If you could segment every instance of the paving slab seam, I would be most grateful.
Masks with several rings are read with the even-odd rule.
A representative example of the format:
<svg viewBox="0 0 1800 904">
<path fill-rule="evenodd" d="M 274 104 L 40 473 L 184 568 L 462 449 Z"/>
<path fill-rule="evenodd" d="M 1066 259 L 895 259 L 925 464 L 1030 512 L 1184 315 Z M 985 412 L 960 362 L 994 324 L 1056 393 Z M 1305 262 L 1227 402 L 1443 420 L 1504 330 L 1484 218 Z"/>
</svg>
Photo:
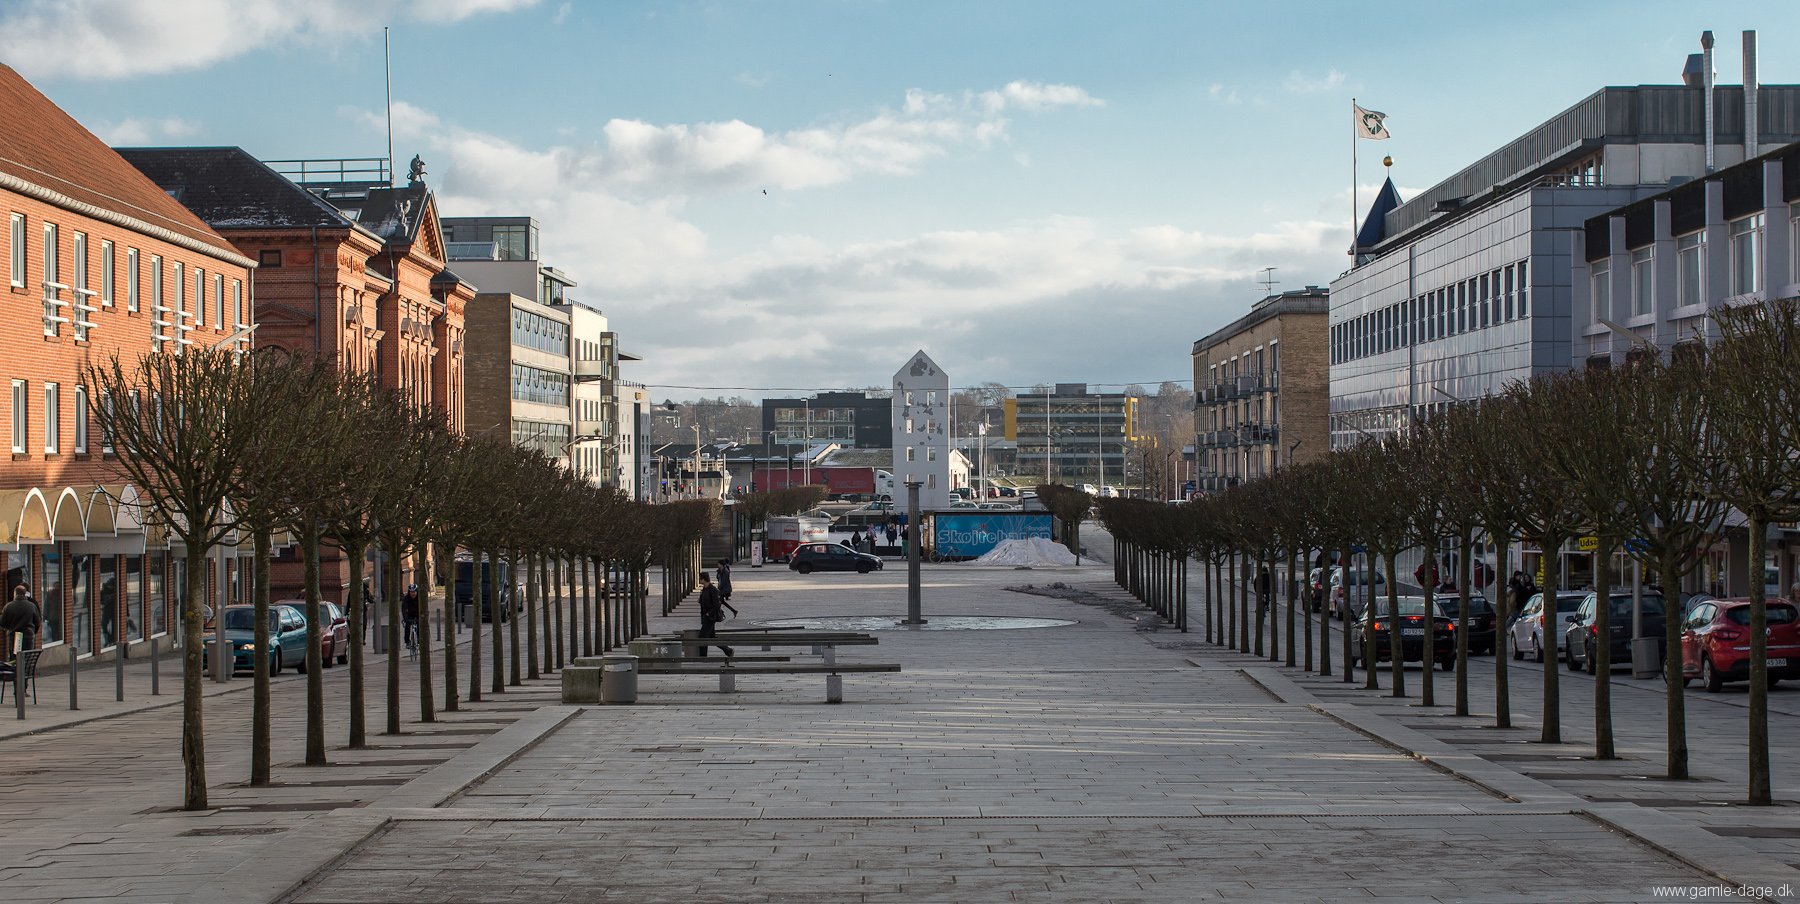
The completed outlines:
<svg viewBox="0 0 1800 904">
<path fill-rule="evenodd" d="M 1059 821 L 1086 820 L 1166 822 L 1171 821 L 1265 819 L 1330 819 L 1363 820 L 1373 818 L 1411 818 L 1423 815 L 1458 818 L 1513 818 L 1582 815 L 1568 810 L 1550 809 L 1526 809 L 1513 811 L 1490 811 L 1480 810 L 1457 813 L 1422 814 L 1417 811 L 1383 811 L 1340 813 L 1268 813 L 1255 811 L 1161 815 L 1106 813 L 1080 814 L 1003 813 L 987 815 L 954 815 L 923 813 L 911 815 L 764 815 L 747 813 L 739 815 L 617 815 L 583 814 L 547 815 L 523 814 L 511 815 L 482 811 L 463 812 L 442 810 L 419 813 L 387 811 L 381 815 L 392 823 L 433 822 L 518 823 L 541 822 L 566 823 L 601 822 L 814 822 L 859 823 L 937 821 Z"/>
<path fill-rule="evenodd" d="M 583 708 L 572 706 L 546 706 L 528 714 L 470 748 L 371 803 L 370 807 L 379 809 L 430 808 L 445 806 L 525 753 L 581 712 Z"/>
<path fill-rule="evenodd" d="M 199 891 L 185 898 L 183 904 L 244 904 L 247 899 L 243 890 L 274 883 L 273 894 L 259 900 L 274 904 L 289 900 L 340 864 L 349 861 L 392 829 L 393 821 L 382 814 L 359 813 L 357 817 L 370 823 L 365 829 L 346 840 L 341 835 L 346 818 L 328 818 L 303 828 L 286 839 L 283 849 L 285 855 L 291 848 L 300 852 L 270 879 L 270 873 L 249 871 L 262 865 L 258 857 L 247 857 L 246 862 L 222 875 Z M 244 882 L 228 881 L 241 870 L 244 874 Z M 306 845 L 311 836 L 317 836 L 316 845 Z M 308 851 L 308 846 L 317 846 L 322 850 Z"/>
<path fill-rule="evenodd" d="M 1521 802 L 1550 803 L 1560 798 L 1570 802 L 1567 812 L 1598 824 L 1668 858 L 1737 888 L 1786 888 L 1800 891 L 1800 870 L 1771 863 L 1745 845 L 1657 811 L 1632 804 L 1596 805 L 1471 753 L 1463 752 L 1357 705 L 1327 704 L 1285 675 L 1272 669 L 1242 669 L 1247 679 L 1256 682 L 1286 702 L 1303 705 L 1377 741 L 1494 794 Z M 1786 897 L 1767 896 L 1755 900 L 1800 902 L 1800 892 Z"/>
</svg>

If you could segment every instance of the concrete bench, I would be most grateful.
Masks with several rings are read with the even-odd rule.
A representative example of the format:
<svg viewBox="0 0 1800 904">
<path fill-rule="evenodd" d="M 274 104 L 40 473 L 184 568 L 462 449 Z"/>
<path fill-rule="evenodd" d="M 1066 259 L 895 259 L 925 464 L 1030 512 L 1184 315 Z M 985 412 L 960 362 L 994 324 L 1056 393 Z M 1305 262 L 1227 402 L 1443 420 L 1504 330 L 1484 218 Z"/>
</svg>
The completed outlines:
<svg viewBox="0 0 1800 904">
<path fill-rule="evenodd" d="M 698 629 L 682 631 L 679 638 L 684 656 L 691 659 L 699 658 L 700 646 L 760 646 L 766 651 L 778 646 L 787 647 L 810 647 L 812 654 L 822 656 L 827 664 L 835 663 L 835 647 L 842 646 L 874 645 L 879 643 L 879 639 L 871 635 L 845 632 L 810 632 L 802 634 L 734 634 L 701 639 Z"/>
<path fill-rule="evenodd" d="M 900 664 L 868 663 L 844 664 L 759 664 L 737 665 L 726 663 L 716 665 L 704 664 L 706 660 L 688 660 L 679 664 L 667 663 L 655 663 L 640 667 L 640 675 L 716 675 L 719 679 L 719 693 L 730 693 L 736 691 L 736 677 L 747 675 L 826 674 L 826 703 L 831 704 L 842 703 L 842 673 L 901 672 Z"/>
</svg>

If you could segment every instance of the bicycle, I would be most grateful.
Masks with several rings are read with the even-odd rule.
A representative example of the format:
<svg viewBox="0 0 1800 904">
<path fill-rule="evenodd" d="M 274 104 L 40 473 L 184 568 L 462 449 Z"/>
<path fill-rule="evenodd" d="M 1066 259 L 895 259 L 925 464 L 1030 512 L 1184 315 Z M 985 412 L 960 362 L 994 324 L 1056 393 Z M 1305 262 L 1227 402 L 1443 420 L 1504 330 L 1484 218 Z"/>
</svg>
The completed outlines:
<svg viewBox="0 0 1800 904">
<path fill-rule="evenodd" d="M 409 659 L 416 659 L 418 648 L 418 623 L 414 621 L 406 624 L 404 632 L 404 644 L 407 650 Z"/>
</svg>

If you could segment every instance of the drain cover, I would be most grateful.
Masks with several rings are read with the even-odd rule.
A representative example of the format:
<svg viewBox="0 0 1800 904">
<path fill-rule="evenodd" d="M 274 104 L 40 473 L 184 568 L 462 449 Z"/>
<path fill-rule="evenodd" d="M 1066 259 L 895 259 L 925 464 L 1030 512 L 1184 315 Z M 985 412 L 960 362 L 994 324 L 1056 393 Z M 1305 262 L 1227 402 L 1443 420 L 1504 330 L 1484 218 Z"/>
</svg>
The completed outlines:
<svg viewBox="0 0 1800 904">
<path fill-rule="evenodd" d="M 1076 624 L 1073 620 L 1049 618 L 989 616 L 926 616 L 927 625 L 919 626 L 902 625 L 900 616 L 844 616 L 782 619 L 757 622 L 760 626 L 800 628 L 815 630 L 869 631 L 896 630 L 998 630 L 1061 627 Z"/>
<path fill-rule="evenodd" d="M 283 832 L 286 828 L 272 827 L 217 827 L 213 828 L 202 828 L 190 830 L 180 833 L 183 837 L 253 836 L 265 835 Z"/>
</svg>

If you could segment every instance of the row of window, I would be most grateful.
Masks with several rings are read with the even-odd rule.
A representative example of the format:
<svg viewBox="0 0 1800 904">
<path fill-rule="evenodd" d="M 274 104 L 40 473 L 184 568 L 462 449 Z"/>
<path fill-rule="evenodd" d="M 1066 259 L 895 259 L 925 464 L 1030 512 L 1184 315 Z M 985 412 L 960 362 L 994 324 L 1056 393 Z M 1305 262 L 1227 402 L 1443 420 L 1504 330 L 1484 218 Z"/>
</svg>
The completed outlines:
<svg viewBox="0 0 1800 904">
<path fill-rule="evenodd" d="M 569 355 L 569 326 L 565 323 L 533 312 L 514 308 L 513 313 L 512 344 L 535 349 L 564 357 Z"/>
<path fill-rule="evenodd" d="M 513 419 L 511 423 L 511 438 L 514 445 L 535 450 L 552 459 L 560 458 L 570 445 L 571 433 L 569 425 Z"/>
<path fill-rule="evenodd" d="M 1727 223 L 1729 281 L 1726 291 L 1732 296 L 1752 293 L 1764 290 L 1765 213 L 1758 212 Z M 1674 307 L 1685 307 L 1709 302 L 1704 277 L 1706 240 L 1703 230 L 1675 237 Z M 1654 246 L 1632 250 L 1628 256 L 1629 273 L 1617 274 L 1622 279 L 1630 279 L 1627 288 L 1631 316 L 1654 314 L 1656 297 Z M 1602 259 L 1589 265 L 1591 314 L 1595 320 L 1608 316 L 1614 276 L 1609 259 Z M 1800 283 L 1800 203 L 1790 205 L 1790 278 Z"/>
<path fill-rule="evenodd" d="M 43 451 L 46 455 L 62 454 L 65 432 L 75 454 L 87 454 L 89 450 L 90 403 L 87 388 L 82 385 L 73 386 L 71 397 L 70 418 L 65 428 L 62 384 L 44 381 L 41 385 L 44 438 Z M 11 450 L 17 456 L 31 453 L 29 434 L 32 392 L 28 381 L 14 378 L 11 382 L 10 403 Z M 110 441 L 103 437 L 102 451 L 109 454 L 113 451 Z"/>
<path fill-rule="evenodd" d="M 41 647 L 69 643 L 83 656 L 112 649 L 120 639 L 133 642 L 174 632 L 179 646 L 180 611 L 184 588 L 185 563 L 165 552 L 121 556 L 66 553 L 64 543 L 38 547 L 27 546 L 5 556 L 7 597 L 13 587 L 25 586 L 38 602 L 44 626 L 38 641 Z"/>
<path fill-rule="evenodd" d="M 58 337 L 64 324 L 69 325 L 74 339 L 84 342 L 95 325 L 90 314 L 117 305 L 122 287 L 124 307 L 131 313 L 139 312 L 146 274 L 139 248 L 125 248 L 121 275 L 118 251 L 112 240 L 101 240 L 98 251 L 99 288 L 92 287 L 93 267 L 88 236 L 78 231 L 71 236 L 71 254 L 66 283 L 61 257 L 60 225 L 45 220 L 41 225 L 43 324 L 45 337 Z M 162 255 L 150 254 L 147 283 L 153 312 L 151 328 L 153 350 L 162 351 L 165 343 L 174 342 L 178 348 L 192 343 L 184 333 L 207 323 L 209 298 L 213 323 L 221 330 L 228 325 L 242 327 L 246 323 L 241 279 L 232 279 L 228 287 L 223 274 L 208 274 L 204 268 L 192 268 L 191 281 L 184 263 L 172 261 L 166 270 Z M 14 212 L 9 218 L 9 286 L 26 290 L 29 230 L 26 215 Z M 165 307 L 165 287 L 172 288 L 174 305 Z M 187 306 L 187 293 L 191 284 L 194 303 L 191 314 Z"/>
<path fill-rule="evenodd" d="M 1242 373 L 1248 375 L 1275 374 L 1279 369 L 1279 340 L 1272 340 L 1266 346 L 1239 353 L 1220 363 L 1209 366 L 1209 385 L 1217 385 L 1234 379 Z"/>
<path fill-rule="evenodd" d="M 1445 338 L 1529 317 L 1529 264 L 1520 261 L 1331 326 L 1331 363 L 1338 364 L 1426 342 Z"/>
<path fill-rule="evenodd" d="M 544 370 L 515 362 L 512 366 L 512 398 L 515 400 L 568 407 L 570 400 L 570 379 L 568 375 Z"/>
</svg>

